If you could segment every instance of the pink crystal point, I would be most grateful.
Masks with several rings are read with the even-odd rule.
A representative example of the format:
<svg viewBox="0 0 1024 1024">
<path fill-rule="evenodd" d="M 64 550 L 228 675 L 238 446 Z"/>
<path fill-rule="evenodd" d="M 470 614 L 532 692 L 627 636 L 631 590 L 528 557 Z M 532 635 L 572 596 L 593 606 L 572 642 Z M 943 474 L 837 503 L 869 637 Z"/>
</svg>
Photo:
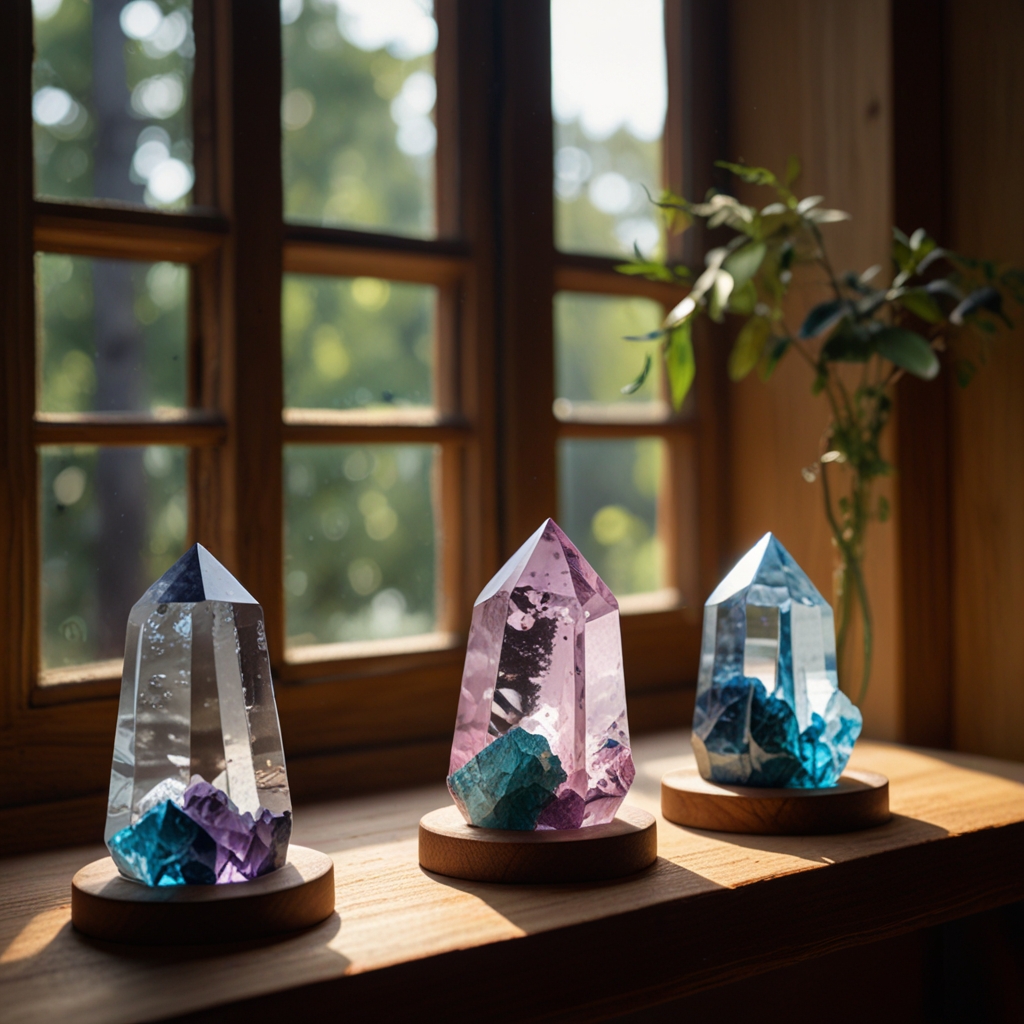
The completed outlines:
<svg viewBox="0 0 1024 1024">
<path fill-rule="evenodd" d="M 630 753 L 617 600 L 554 520 L 548 519 L 498 572 L 477 598 L 473 612 L 450 764 L 449 787 L 464 816 L 473 824 L 502 828 L 570 828 L 612 821 L 634 778 L 634 769 Z M 535 737 L 529 744 L 503 740 L 519 729 Z M 478 757 L 498 739 L 505 742 L 485 758 Z"/>
</svg>

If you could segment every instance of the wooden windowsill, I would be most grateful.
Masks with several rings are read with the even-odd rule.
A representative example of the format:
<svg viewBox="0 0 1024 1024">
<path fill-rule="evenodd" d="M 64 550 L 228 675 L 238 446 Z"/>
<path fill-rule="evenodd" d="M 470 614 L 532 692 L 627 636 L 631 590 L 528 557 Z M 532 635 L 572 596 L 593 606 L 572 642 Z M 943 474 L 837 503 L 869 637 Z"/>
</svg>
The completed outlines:
<svg viewBox="0 0 1024 1024">
<path fill-rule="evenodd" d="M 96 1021 L 306 1019 L 339 1014 L 351 1019 L 438 1020 L 458 1006 L 485 1008 L 487 1020 L 587 1020 L 644 1006 L 839 949 L 868 943 L 1024 898 L 1020 859 L 1024 841 L 1024 765 L 862 742 L 853 765 L 889 775 L 894 818 L 889 825 L 855 834 L 807 838 L 735 836 L 686 830 L 659 820 L 660 859 L 651 870 L 616 884 L 510 888 L 428 876 L 416 864 L 417 818 L 449 800 L 443 786 L 298 808 L 294 840 L 330 853 L 336 865 L 337 914 L 319 927 L 284 941 L 186 950 L 123 949 L 82 939 L 69 925 L 69 883 L 75 870 L 104 851 L 91 847 L 0 861 L 0 982 L 7 1021 L 56 1020 Z M 638 772 L 630 800 L 656 811 L 661 773 L 689 761 L 684 733 L 645 738 L 636 744 Z"/>
</svg>

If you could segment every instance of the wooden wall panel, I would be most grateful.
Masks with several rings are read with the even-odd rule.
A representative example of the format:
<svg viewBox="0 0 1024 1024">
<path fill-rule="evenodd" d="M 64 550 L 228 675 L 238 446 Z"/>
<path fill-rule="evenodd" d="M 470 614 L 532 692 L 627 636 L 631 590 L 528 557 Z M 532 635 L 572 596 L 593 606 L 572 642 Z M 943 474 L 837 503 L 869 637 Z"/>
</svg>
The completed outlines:
<svg viewBox="0 0 1024 1024">
<path fill-rule="evenodd" d="M 916 745 L 948 749 L 952 742 L 953 642 L 951 580 L 950 428 L 953 375 L 947 362 L 938 381 L 928 382 L 906 375 L 899 383 L 900 420 L 897 435 L 897 484 L 901 511 L 898 536 L 901 581 L 902 642 L 904 666 L 904 741 Z M 893 162 L 894 222 L 908 234 L 922 227 L 942 245 L 948 244 L 946 219 L 947 207 L 945 76 L 945 37 L 944 0 L 892 0 Z"/>
<path fill-rule="evenodd" d="M 800 156 L 804 170 L 797 189 L 803 194 L 824 194 L 829 205 L 850 211 L 853 221 L 826 228 L 834 261 L 842 269 L 888 263 L 892 202 L 890 8 L 888 0 L 732 0 L 730 7 L 732 97 L 730 146 L 736 158 L 782 170 L 790 153 Z M 752 378 L 737 386 L 731 397 L 730 484 L 732 491 L 732 540 L 737 555 L 771 528 L 828 598 L 832 595 L 833 553 L 819 486 L 805 483 L 799 471 L 815 459 L 828 416 L 824 401 L 810 396 L 811 371 L 797 359 L 790 358 L 767 386 Z M 876 637 L 873 680 L 865 709 L 866 733 L 881 738 L 900 738 L 903 722 L 895 526 L 892 522 L 869 532 L 868 584 L 872 595 Z M 804 309 L 821 295 L 820 283 L 807 279 L 795 287 L 791 321 L 798 324 Z M 893 501 L 891 482 L 884 489 Z"/>
<path fill-rule="evenodd" d="M 956 748 L 1024 760 L 1024 569 L 1024 331 L 1017 316 L 1018 329 L 1000 339 L 990 361 L 967 388 L 953 394 L 952 492 L 953 496 L 954 741 Z M 1018 0 L 950 0 L 948 11 L 950 242 L 955 250 L 1024 265 L 1024 68 L 1019 55 L 1024 44 L 1024 5 Z"/>
</svg>

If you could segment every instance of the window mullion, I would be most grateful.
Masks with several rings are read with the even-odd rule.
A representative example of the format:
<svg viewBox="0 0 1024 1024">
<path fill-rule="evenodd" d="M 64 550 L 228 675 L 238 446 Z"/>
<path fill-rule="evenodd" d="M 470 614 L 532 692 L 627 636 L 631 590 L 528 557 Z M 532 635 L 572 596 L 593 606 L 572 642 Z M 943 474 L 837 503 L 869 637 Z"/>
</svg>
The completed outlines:
<svg viewBox="0 0 1024 1024">
<path fill-rule="evenodd" d="M 32 250 L 32 209 L 33 181 L 31 102 L 31 65 L 33 50 L 32 4 L 21 0 L 5 12 L 4 31 L 0 35 L 0 132 L 6 149 L 0 163 L 0 338 L 0 556 L 0 577 L 5 581 L 0 600 L 0 738 L 12 724 L 17 709 L 26 705 L 37 667 L 38 583 L 38 546 L 36 513 L 37 471 L 32 432 L 35 395 L 34 272 Z"/>
<path fill-rule="evenodd" d="M 503 264 L 500 321 L 502 359 L 503 449 L 501 454 L 504 516 L 501 547 L 508 556 L 556 509 L 556 445 L 553 366 L 554 220 L 552 183 L 553 147 L 551 108 L 550 14 L 548 3 L 501 5 L 503 128 L 501 143 Z"/>
<path fill-rule="evenodd" d="M 220 205 L 232 225 L 219 267 L 206 268 L 217 279 L 219 315 L 208 329 L 218 333 L 204 346 L 210 392 L 205 400 L 220 407 L 228 421 L 228 441 L 216 460 L 200 465 L 197 471 L 199 541 L 205 521 L 219 531 L 219 545 L 230 568 L 263 605 L 271 659 L 278 666 L 284 657 L 284 615 L 282 581 L 282 450 L 281 290 L 283 225 L 280 141 L 281 65 L 280 17 L 278 0 L 237 0 L 215 8 L 214 47 L 217 167 Z"/>
</svg>

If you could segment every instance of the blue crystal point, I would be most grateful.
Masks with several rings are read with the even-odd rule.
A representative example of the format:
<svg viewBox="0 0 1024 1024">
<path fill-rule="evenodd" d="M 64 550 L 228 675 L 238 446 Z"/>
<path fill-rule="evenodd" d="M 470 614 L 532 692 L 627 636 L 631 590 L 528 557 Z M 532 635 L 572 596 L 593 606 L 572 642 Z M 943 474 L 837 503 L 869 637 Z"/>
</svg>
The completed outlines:
<svg viewBox="0 0 1024 1024">
<path fill-rule="evenodd" d="M 462 811 L 472 824 L 480 827 L 515 830 L 534 830 L 543 812 L 557 802 L 553 792 L 568 779 L 566 773 L 543 735 L 516 727 L 496 739 L 448 778 L 450 791 Z M 583 818 L 583 802 L 579 800 L 578 817 Z M 579 827 L 577 821 L 570 827 Z"/>
<path fill-rule="evenodd" d="M 701 774 L 711 781 L 767 787 L 817 788 L 836 785 L 863 726 L 860 712 L 839 689 L 836 670 L 835 635 L 833 610 L 778 540 L 769 532 L 741 559 L 710 596 L 705 605 L 700 671 L 691 738 Z"/>
</svg>

